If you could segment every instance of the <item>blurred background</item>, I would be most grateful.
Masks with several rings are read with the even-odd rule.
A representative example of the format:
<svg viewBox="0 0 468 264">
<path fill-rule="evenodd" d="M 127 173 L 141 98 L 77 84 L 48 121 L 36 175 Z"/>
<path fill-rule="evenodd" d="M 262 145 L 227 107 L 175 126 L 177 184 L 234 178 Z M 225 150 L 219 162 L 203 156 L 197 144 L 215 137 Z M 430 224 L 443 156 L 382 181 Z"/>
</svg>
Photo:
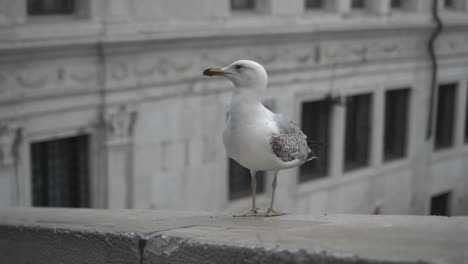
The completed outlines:
<svg viewBox="0 0 468 264">
<path fill-rule="evenodd" d="M 468 66 L 468 0 L 157 0 L 0 0 L 0 207 L 15 206 L 170 209 L 180 210 L 243 211 L 250 207 L 250 177 L 245 169 L 226 157 L 221 137 L 226 109 L 233 85 L 225 79 L 208 78 L 200 75 L 205 68 L 225 66 L 238 59 L 251 59 L 263 64 L 269 73 L 269 85 L 264 97 L 264 104 L 273 111 L 282 113 L 298 123 L 310 139 L 320 141 L 324 145 L 316 151 L 320 158 L 298 168 L 281 171 L 277 191 L 277 210 L 293 213 L 427 214 L 446 215 L 468 214 L 468 128 L 467 100 Z M 258 172 L 259 208 L 268 208 L 272 176 L 270 172 Z"/>
</svg>

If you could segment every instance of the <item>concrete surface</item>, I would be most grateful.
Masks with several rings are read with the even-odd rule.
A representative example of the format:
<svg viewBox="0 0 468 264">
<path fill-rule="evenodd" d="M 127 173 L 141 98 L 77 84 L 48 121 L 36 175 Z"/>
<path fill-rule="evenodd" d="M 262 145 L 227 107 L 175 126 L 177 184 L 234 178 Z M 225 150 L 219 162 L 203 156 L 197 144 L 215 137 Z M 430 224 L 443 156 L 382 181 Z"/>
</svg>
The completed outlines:
<svg viewBox="0 0 468 264">
<path fill-rule="evenodd" d="M 354 171 L 343 171 L 346 107 L 336 104 L 330 108 L 327 159 L 322 158 L 316 162 L 327 162 L 329 169 L 325 177 L 316 181 L 298 182 L 298 168 L 281 171 L 278 181 L 277 208 L 295 213 L 344 213 L 367 214 L 378 208 L 385 214 L 428 214 L 431 196 L 450 191 L 452 196 L 447 205 L 452 214 L 468 214 L 468 146 L 465 141 L 468 59 L 468 11 L 465 4 L 457 10 L 441 11 L 445 33 L 437 40 L 438 78 L 441 83 L 457 83 L 453 148 L 433 152 L 433 142 L 422 135 L 426 132 L 431 71 L 427 42 L 434 27 L 431 17 L 431 1 L 423 0 L 402 1 L 403 9 L 389 10 L 390 0 L 366 1 L 365 11 L 351 10 L 351 0 L 329 0 L 320 10 L 305 10 L 304 0 L 258 0 L 257 12 L 231 12 L 228 0 L 76 0 L 77 16 L 29 17 L 26 11 L 26 1 L 0 0 L 0 207 L 32 206 L 31 144 L 79 135 L 89 135 L 90 207 L 222 211 L 243 211 L 250 200 L 229 200 L 229 170 L 221 135 L 224 125 L 224 113 L 230 97 L 232 85 L 226 80 L 205 77 L 200 74 L 207 67 L 226 65 L 237 59 L 251 59 L 262 63 L 268 71 L 269 79 L 265 99 L 272 109 L 299 123 L 303 120 L 302 103 L 334 97 L 370 93 L 373 104 L 368 167 Z M 411 87 L 410 106 L 408 112 L 407 155 L 400 160 L 384 161 L 385 98 L 386 90 Z M 272 176 L 270 172 L 257 206 L 265 209 L 269 206 Z M 457 6 L 467 0 L 454 0 Z"/>
<path fill-rule="evenodd" d="M 0 210 L 0 263 L 68 263 L 273 263 L 468 263 L 468 217 L 388 216 L 354 215 L 289 215 L 272 218 L 235 218 L 226 214 L 195 213 L 167 211 L 64 209 L 17 208 Z"/>
</svg>

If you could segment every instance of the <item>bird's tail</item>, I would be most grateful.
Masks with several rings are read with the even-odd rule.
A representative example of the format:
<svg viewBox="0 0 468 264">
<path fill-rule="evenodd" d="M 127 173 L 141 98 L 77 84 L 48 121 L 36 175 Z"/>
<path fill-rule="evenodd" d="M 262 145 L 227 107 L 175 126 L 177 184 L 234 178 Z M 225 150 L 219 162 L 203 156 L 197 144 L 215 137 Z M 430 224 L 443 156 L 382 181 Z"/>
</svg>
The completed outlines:
<svg viewBox="0 0 468 264">
<path fill-rule="evenodd" d="M 307 144 L 310 150 L 309 155 L 308 153 L 307 161 L 313 160 L 315 159 L 319 159 L 319 157 L 318 153 L 319 153 L 321 148 L 325 146 L 325 145 L 323 142 L 311 140 L 307 140 Z"/>
</svg>

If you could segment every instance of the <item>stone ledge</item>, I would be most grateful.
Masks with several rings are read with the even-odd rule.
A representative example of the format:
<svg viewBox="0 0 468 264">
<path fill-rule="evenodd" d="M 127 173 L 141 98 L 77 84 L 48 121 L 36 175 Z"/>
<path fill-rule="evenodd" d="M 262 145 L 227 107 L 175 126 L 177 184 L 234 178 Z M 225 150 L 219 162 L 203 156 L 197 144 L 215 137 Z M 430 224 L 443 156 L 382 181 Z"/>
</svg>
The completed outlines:
<svg viewBox="0 0 468 264">
<path fill-rule="evenodd" d="M 7 263 L 195 263 L 468 263 L 468 217 L 386 216 L 352 215 L 331 215 L 325 216 L 293 215 L 271 218 L 234 218 L 226 214 L 216 214 L 168 211 L 21 208 L 0 209 L 0 263 Z"/>
</svg>

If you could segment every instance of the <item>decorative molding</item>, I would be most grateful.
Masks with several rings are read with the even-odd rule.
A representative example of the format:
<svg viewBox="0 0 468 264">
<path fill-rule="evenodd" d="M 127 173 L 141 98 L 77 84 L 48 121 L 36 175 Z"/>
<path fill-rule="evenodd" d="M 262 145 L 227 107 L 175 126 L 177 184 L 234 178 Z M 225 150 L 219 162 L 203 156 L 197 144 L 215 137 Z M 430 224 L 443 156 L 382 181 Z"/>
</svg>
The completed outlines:
<svg viewBox="0 0 468 264">
<path fill-rule="evenodd" d="M 46 86 L 49 81 L 49 76 L 46 74 L 42 73 L 40 69 L 32 70 L 30 69 L 22 71 L 19 71 L 17 77 L 16 75 L 16 80 L 19 85 L 24 88 L 31 89 L 39 89 Z"/>
<path fill-rule="evenodd" d="M 21 128 L 19 124 L 15 122 L 7 121 L 0 121 L 0 166 L 9 166 L 15 163 L 14 148 L 20 136 Z"/>
<path fill-rule="evenodd" d="M 120 145 L 128 143 L 131 139 L 133 135 L 133 130 L 134 126 L 137 116 L 137 111 L 135 108 L 123 105 L 120 106 L 120 107 L 109 110 L 106 114 L 106 122 L 107 144 L 110 145 Z"/>
<path fill-rule="evenodd" d="M 78 83 L 82 83 L 84 84 L 92 82 L 98 80 L 99 69 L 97 65 L 93 64 L 92 66 L 85 67 L 83 66 L 75 70 L 71 71 L 69 75 L 71 80 Z"/>
<path fill-rule="evenodd" d="M 237 59 L 250 58 L 264 64 L 270 70 L 278 71 L 298 68 L 317 67 L 335 64 L 358 63 L 384 61 L 391 59 L 425 58 L 427 52 L 420 46 L 424 43 L 421 37 L 377 38 L 371 38 L 360 40 L 355 38 L 316 40 L 310 42 L 305 40 L 294 42 L 281 42 L 270 44 L 261 43 L 252 45 L 226 47 L 226 45 L 212 46 L 208 49 L 192 49 L 185 47 L 178 49 L 168 47 L 164 49 L 138 50 L 116 53 L 105 53 L 108 63 L 108 71 L 104 73 L 104 69 L 98 62 L 96 57 L 89 57 L 76 59 L 70 58 L 54 61 L 53 65 L 47 60 L 33 61 L 27 64 L 22 63 L 13 67 L 0 69 L 0 88 L 3 92 L 7 88 L 14 92 L 11 97 L 27 97 L 51 93 L 55 94 L 60 93 L 66 95 L 68 91 L 80 89 L 88 89 L 97 87 L 100 74 L 104 74 L 106 89 L 123 88 L 146 85 L 157 86 L 158 83 L 182 81 L 202 76 L 200 71 L 209 66 L 223 66 Z M 468 36 L 459 32 L 446 34 L 437 41 L 437 53 L 441 56 L 451 56 L 468 53 Z"/>
<path fill-rule="evenodd" d="M 123 61 L 116 61 L 112 63 L 111 62 L 110 71 L 111 76 L 114 80 L 121 81 L 125 79 L 129 76 L 129 71 L 127 63 Z"/>
</svg>

